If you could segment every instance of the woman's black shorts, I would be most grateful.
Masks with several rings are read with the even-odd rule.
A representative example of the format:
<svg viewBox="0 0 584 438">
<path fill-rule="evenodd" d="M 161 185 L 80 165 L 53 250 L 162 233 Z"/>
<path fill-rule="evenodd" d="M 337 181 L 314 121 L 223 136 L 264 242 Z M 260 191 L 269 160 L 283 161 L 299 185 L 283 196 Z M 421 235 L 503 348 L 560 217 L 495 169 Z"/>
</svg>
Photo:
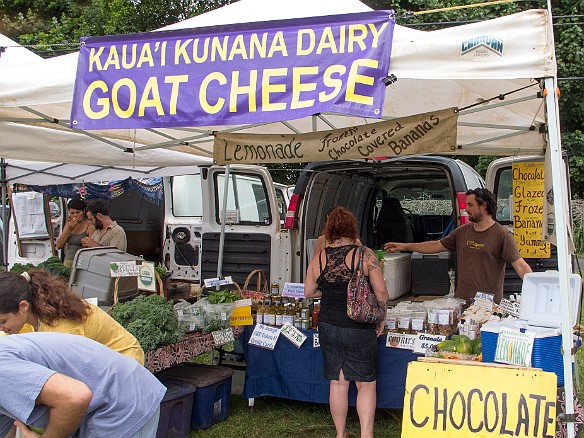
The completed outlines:
<svg viewBox="0 0 584 438">
<path fill-rule="evenodd" d="M 345 328 L 321 322 L 318 327 L 320 347 L 324 358 L 324 376 L 330 380 L 339 380 L 340 370 L 342 369 L 345 380 L 361 382 L 370 382 L 376 380 L 377 364 L 377 338 L 375 330 L 365 329 Z"/>
</svg>

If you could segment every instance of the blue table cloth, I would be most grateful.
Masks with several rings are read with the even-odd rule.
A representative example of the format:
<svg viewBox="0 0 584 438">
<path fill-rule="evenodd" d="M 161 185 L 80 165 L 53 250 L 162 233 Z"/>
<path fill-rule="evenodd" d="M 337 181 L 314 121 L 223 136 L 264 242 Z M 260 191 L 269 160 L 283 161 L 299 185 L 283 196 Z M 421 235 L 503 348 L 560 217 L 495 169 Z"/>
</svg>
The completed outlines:
<svg viewBox="0 0 584 438">
<path fill-rule="evenodd" d="M 329 403 L 329 382 L 324 378 L 321 348 L 313 346 L 313 335 L 318 332 L 314 330 L 301 330 L 308 337 L 299 349 L 281 334 L 274 350 L 268 350 L 248 344 L 254 326 L 246 326 L 242 338 L 246 362 L 246 370 L 243 397 L 252 398 L 263 396 L 271 396 L 302 401 L 321 403 Z M 415 361 L 419 355 L 408 350 L 386 347 L 386 335 L 378 337 L 377 408 L 402 408 L 403 404 L 407 366 L 410 361 Z M 354 407 L 356 396 L 356 388 L 352 382 L 349 394 L 349 403 Z"/>
</svg>

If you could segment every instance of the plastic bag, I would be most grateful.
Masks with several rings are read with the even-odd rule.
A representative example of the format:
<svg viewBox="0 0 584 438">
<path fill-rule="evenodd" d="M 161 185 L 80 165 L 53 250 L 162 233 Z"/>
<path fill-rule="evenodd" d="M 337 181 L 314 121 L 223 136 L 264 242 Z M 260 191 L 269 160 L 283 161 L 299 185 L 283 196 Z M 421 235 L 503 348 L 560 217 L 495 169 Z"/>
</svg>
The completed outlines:
<svg viewBox="0 0 584 438">
<path fill-rule="evenodd" d="M 203 331 L 204 323 L 203 304 L 199 301 L 193 304 L 190 303 L 184 300 L 181 300 L 174 305 L 174 309 L 177 315 L 179 327 L 187 332 Z"/>
<path fill-rule="evenodd" d="M 202 309 L 203 321 L 203 333 L 209 333 L 220 330 L 226 329 L 230 327 L 230 317 L 235 307 L 235 303 L 224 303 L 210 304 L 207 298 L 204 298 L 195 303 L 200 305 Z"/>
</svg>

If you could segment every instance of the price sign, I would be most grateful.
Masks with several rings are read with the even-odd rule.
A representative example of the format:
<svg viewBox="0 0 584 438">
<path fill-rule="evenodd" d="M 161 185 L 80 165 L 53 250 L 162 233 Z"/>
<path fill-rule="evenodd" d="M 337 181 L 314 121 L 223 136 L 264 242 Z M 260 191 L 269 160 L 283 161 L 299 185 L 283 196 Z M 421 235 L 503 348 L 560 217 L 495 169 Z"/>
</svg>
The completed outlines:
<svg viewBox="0 0 584 438">
<path fill-rule="evenodd" d="M 503 298 L 498 306 L 498 310 L 518 318 L 519 316 L 520 307 L 520 303 L 516 302 L 512 302 L 504 298 Z"/>
<path fill-rule="evenodd" d="M 111 262 L 109 268 L 110 266 L 110 273 L 111 277 L 129 277 L 133 276 L 137 277 L 140 273 L 139 271 L 139 267 L 136 263 L 136 261 L 129 261 L 125 262 Z"/>
<path fill-rule="evenodd" d="M 413 350 L 414 348 L 414 344 L 417 338 L 417 335 L 405 334 L 388 332 L 386 340 L 386 346 L 389 347 L 404 349 Z"/>
<path fill-rule="evenodd" d="M 223 279 L 217 278 L 205 279 L 204 282 L 206 287 L 209 288 L 213 287 L 226 285 L 230 284 L 234 284 L 231 276 L 229 276 L 222 278 Z"/>
<path fill-rule="evenodd" d="M 215 346 L 219 346 L 235 341 L 234 336 L 232 330 L 229 328 L 225 329 L 224 329 L 217 331 L 215 331 L 211 333 L 213 337 L 215 345 Z"/>
<path fill-rule="evenodd" d="M 313 348 L 320 348 L 319 334 L 318 333 L 314 333 L 313 336 Z"/>
<path fill-rule="evenodd" d="M 285 283 L 284 288 L 282 294 L 285 297 L 302 298 L 300 299 L 304 298 L 304 284 L 302 283 Z"/>
<path fill-rule="evenodd" d="M 446 336 L 442 335 L 438 335 L 423 333 L 418 333 L 417 337 L 414 341 L 414 347 L 413 349 L 414 353 L 425 353 L 426 349 L 430 348 L 446 339 Z"/>
<path fill-rule="evenodd" d="M 249 341 L 248 344 L 253 345 L 271 350 L 275 348 L 276 343 L 280 334 L 280 329 L 276 327 L 269 326 L 262 324 L 257 324 L 254 329 Z"/>
<path fill-rule="evenodd" d="M 298 348 L 302 345 L 307 338 L 308 337 L 292 325 L 289 323 L 287 323 L 282 326 L 280 332 Z"/>
</svg>

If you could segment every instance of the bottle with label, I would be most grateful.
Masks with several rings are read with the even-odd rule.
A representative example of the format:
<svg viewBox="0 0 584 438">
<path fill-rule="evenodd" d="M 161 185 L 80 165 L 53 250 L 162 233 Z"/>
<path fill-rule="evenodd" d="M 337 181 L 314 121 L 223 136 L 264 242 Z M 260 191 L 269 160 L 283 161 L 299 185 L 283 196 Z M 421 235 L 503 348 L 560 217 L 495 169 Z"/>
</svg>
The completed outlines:
<svg viewBox="0 0 584 438">
<path fill-rule="evenodd" d="M 275 294 L 276 296 L 280 294 L 279 288 L 279 284 L 275 282 L 272 282 L 271 285 L 271 293 L 274 297 Z"/>
<path fill-rule="evenodd" d="M 317 329 L 318 327 L 318 319 L 320 307 L 320 303 L 319 301 L 315 301 L 313 305 L 312 316 L 312 329 Z"/>
<path fill-rule="evenodd" d="M 275 299 L 276 301 L 275 325 L 279 327 L 283 326 L 283 322 L 284 308 L 281 300 L 279 297 Z"/>
<path fill-rule="evenodd" d="M 295 312 L 292 304 L 289 303 L 285 305 L 285 310 L 283 318 L 283 324 L 289 324 L 294 325 Z"/>
<path fill-rule="evenodd" d="M 264 324 L 273 326 L 276 325 L 276 309 L 275 304 L 273 298 L 270 302 L 264 315 Z"/>
<path fill-rule="evenodd" d="M 264 303 L 263 299 L 260 299 L 257 304 L 257 310 L 255 323 L 258 324 L 263 324 L 264 322 Z"/>
</svg>

